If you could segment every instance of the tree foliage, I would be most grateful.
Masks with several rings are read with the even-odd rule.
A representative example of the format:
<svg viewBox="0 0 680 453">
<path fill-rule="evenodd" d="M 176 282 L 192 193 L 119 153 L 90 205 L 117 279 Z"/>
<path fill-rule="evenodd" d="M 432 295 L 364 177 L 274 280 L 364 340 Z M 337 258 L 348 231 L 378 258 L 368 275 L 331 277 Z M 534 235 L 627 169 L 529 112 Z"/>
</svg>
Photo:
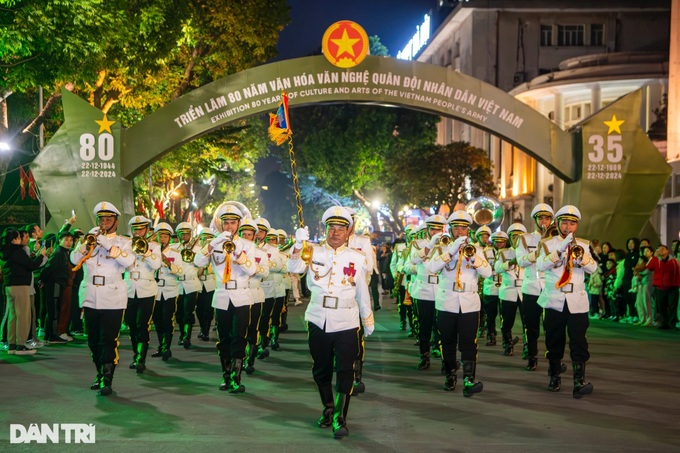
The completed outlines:
<svg viewBox="0 0 680 453">
<path fill-rule="evenodd" d="M 434 144 L 416 150 L 410 149 L 403 149 L 396 153 L 386 166 L 387 173 L 397 176 L 385 181 L 389 191 L 395 196 L 407 201 L 405 204 L 420 206 L 433 206 L 437 209 L 440 205 L 447 205 L 451 212 L 458 201 L 464 203 L 470 199 L 482 195 L 493 195 L 495 191 L 491 162 L 484 150 L 472 146 L 466 142 L 455 142 L 444 146 Z"/>
</svg>

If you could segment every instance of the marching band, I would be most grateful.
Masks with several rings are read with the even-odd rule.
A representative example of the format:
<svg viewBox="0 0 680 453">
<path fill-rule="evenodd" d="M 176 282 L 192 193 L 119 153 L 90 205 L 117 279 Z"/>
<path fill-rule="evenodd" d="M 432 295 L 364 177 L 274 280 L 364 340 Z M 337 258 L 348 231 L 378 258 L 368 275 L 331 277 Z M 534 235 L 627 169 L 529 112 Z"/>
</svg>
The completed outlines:
<svg viewBox="0 0 680 453">
<path fill-rule="evenodd" d="M 172 242 L 173 229 L 167 222 L 156 223 L 152 233 L 151 220 L 138 214 L 128 222 L 132 237 L 116 235 L 120 211 L 109 202 L 101 202 L 93 209 L 99 225 L 78 241 L 70 255 L 72 263 L 85 271 L 79 294 L 88 330 L 88 343 L 97 372 L 92 388 L 102 395 L 112 395 L 113 374 L 118 361 L 118 337 L 123 319 L 128 327 L 133 356 L 129 367 L 141 375 L 145 371 L 152 319 L 159 345 L 152 356 L 169 361 L 175 323 L 180 331 L 179 345 L 187 349 L 192 345 L 193 326 L 198 322 L 198 340 L 209 341 L 214 317 L 217 331 L 216 346 L 223 376 L 218 389 L 237 394 L 245 392 L 240 373 L 254 374 L 256 358 L 262 360 L 280 348 L 280 332 L 285 331 L 288 296 L 300 297 L 290 282 L 304 277 L 312 296 L 305 312 L 310 353 L 314 362 L 312 373 L 323 405 L 320 428 L 332 427 L 334 439 L 348 436 L 347 415 L 350 398 L 366 390 L 362 380 L 364 338 L 373 333 L 375 326 L 369 284 L 376 256 L 369 238 L 354 234 L 355 210 L 332 206 L 323 215 L 327 239 L 320 245 L 309 243 L 309 231 L 300 227 L 289 241 L 284 231 L 272 228 L 266 218 L 253 219 L 247 207 L 232 200 L 219 205 L 210 227 L 195 231 L 187 221 L 176 225 L 177 241 Z M 401 329 L 418 338 L 419 370 L 429 369 L 431 358 L 441 356 L 445 392 L 456 390 L 458 369 L 462 366 L 463 396 L 470 397 L 483 391 L 483 383 L 477 380 L 478 340 L 486 329 L 486 346 L 496 345 L 496 316 L 500 313 L 503 354 L 511 357 L 519 337 L 512 334 L 518 310 L 523 330 L 525 369 L 532 372 L 538 368 L 538 340 L 543 319 L 550 392 L 560 392 L 567 333 L 573 370 L 573 397 L 579 399 L 594 389 L 584 376 L 589 356 L 586 336 L 589 306 L 583 278 L 598 266 L 592 257 L 588 241 L 575 237 L 581 212 L 574 206 L 564 206 L 554 214 L 550 206 L 540 203 L 531 211 L 535 229 L 530 234 L 521 223 L 513 223 L 506 232 L 482 225 L 471 235 L 475 222 L 468 211 L 457 210 L 447 218 L 437 214 L 427 218 L 421 227 L 406 226 L 405 241 L 396 244 L 390 263 Z M 335 395 L 331 386 L 335 374 Z"/>
</svg>

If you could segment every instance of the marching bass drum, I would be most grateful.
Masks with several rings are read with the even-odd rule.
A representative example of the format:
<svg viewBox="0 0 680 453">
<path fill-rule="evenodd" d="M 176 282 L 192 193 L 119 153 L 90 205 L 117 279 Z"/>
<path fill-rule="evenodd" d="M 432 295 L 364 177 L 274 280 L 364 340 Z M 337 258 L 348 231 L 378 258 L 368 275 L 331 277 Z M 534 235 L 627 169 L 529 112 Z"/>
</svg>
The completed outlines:
<svg viewBox="0 0 680 453">
<path fill-rule="evenodd" d="M 482 226 L 488 226 L 492 231 L 492 232 L 499 228 L 503 221 L 504 215 L 504 210 L 502 204 L 495 198 L 488 196 L 481 196 L 471 200 L 467 204 L 465 210 L 473 218 L 473 229 L 476 229 Z"/>
</svg>

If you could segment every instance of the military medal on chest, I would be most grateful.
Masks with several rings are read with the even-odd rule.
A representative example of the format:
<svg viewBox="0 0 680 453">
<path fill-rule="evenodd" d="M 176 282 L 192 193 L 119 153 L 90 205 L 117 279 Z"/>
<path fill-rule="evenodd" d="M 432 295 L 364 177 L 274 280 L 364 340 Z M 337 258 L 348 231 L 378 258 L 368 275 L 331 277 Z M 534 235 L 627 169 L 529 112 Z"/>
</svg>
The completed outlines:
<svg viewBox="0 0 680 453">
<path fill-rule="evenodd" d="M 344 276 L 342 282 L 344 284 L 348 281 L 352 286 L 356 286 L 354 278 L 356 274 L 356 271 L 354 263 L 350 262 L 348 266 L 343 268 L 343 272 Z"/>
</svg>

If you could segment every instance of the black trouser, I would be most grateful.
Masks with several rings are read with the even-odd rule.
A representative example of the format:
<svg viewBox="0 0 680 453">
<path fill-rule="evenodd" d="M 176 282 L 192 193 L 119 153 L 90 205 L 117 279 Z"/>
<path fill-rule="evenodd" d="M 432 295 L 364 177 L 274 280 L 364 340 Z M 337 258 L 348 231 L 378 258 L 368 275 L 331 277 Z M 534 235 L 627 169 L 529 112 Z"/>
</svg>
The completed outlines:
<svg viewBox="0 0 680 453">
<path fill-rule="evenodd" d="M 71 299 L 71 331 L 84 331 L 83 323 L 81 317 L 83 311 L 79 303 L 79 294 L 80 284 L 82 281 L 82 279 L 78 281 L 74 280 L 72 288 Z"/>
<path fill-rule="evenodd" d="M 379 294 L 378 283 L 379 285 L 379 275 L 374 270 L 371 275 L 369 285 L 371 297 L 374 309 L 380 307 Z"/>
<path fill-rule="evenodd" d="M 108 363 L 118 364 L 118 337 L 122 322 L 124 309 L 104 310 L 93 309 L 85 307 L 84 311 L 86 323 L 88 327 L 88 345 L 92 353 L 92 358 L 94 363 L 100 365 Z"/>
<path fill-rule="evenodd" d="M 435 302 L 431 300 L 425 300 L 417 299 L 420 326 L 419 335 L 419 346 L 421 355 L 430 352 L 431 343 L 431 339 L 435 321 Z"/>
<path fill-rule="evenodd" d="M 247 342 L 247 332 L 250 319 L 250 315 L 251 305 L 236 307 L 230 302 L 227 310 L 220 309 L 216 309 L 216 321 L 217 325 L 218 341 L 216 345 L 220 358 L 225 359 L 244 359 Z"/>
<path fill-rule="evenodd" d="M 154 310 L 155 300 L 155 295 L 143 298 L 136 297 L 132 298 L 128 298 L 128 304 L 125 313 L 125 322 L 129 329 L 133 353 L 136 355 L 139 351 L 139 345 L 149 345 L 150 320 Z"/>
<path fill-rule="evenodd" d="M 628 285 L 622 288 L 622 290 L 624 305 L 622 315 L 626 313 L 626 305 L 628 310 L 627 312 L 629 317 L 637 317 L 637 311 L 635 307 L 637 296 L 637 292 L 630 292 L 631 287 L 632 286 Z"/>
<path fill-rule="evenodd" d="M 262 306 L 258 330 L 260 338 L 260 343 L 262 348 L 268 347 L 270 340 L 269 331 L 271 323 L 272 314 L 276 300 L 275 298 L 266 298 Z"/>
<path fill-rule="evenodd" d="M 156 303 L 153 312 L 153 319 L 159 342 L 159 351 L 164 352 L 170 349 L 172 342 L 174 327 L 174 318 L 176 307 L 177 296 L 171 298 L 166 300 L 163 294 L 160 299 Z"/>
<path fill-rule="evenodd" d="M 198 292 L 196 306 L 196 314 L 199 323 L 200 329 L 204 335 L 209 335 L 210 326 L 214 316 L 214 309 L 212 306 L 212 302 L 214 291 L 207 291 L 203 287 L 200 293 Z"/>
<path fill-rule="evenodd" d="M 515 321 L 518 309 L 520 305 L 519 298 L 515 301 L 501 300 L 501 330 L 504 338 L 511 336 Z"/>
<path fill-rule="evenodd" d="M 359 353 L 359 329 L 355 328 L 336 332 L 328 333 L 316 325 L 310 322 L 308 326 L 309 333 L 308 338 L 309 349 L 313 360 L 313 377 L 320 391 L 331 392 L 334 365 L 336 372 L 336 392 L 350 394 L 354 381 L 354 363 Z"/>
<path fill-rule="evenodd" d="M 537 357 L 538 353 L 538 340 L 540 336 L 540 329 L 541 317 L 543 313 L 543 308 L 537 303 L 539 296 L 523 293 L 522 307 L 523 315 L 523 320 L 526 339 L 528 347 L 528 353 L 530 357 Z"/>
<path fill-rule="evenodd" d="M 398 311 L 401 323 L 406 324 L 407 320 L 411 329 L 413 328 L 412 321 L 412 306 L 408 306 L 404 305 L 405 294 L 406 292 L 404 286 L 400 286 L 398 289 L 397 295 Z M 409 317 L 409 309 L 411 313 Z"/>
<path fill-rule="evenodd" d="M 496 322 L 496 318 L 498 313 L 499 303 L 499 295 L 484 295 L 483 300 L 484 308 L 486 315 L 487 335 L 494 334 L 492 335 L 497 335 Z"/>
<path fill-rule="evenodd" d="M 654 300 L 656 301 L 657 311 L 659 318 L 661 328 L 674 328 L 677 322 L 678 289 L 679 288 L 673 288 L 662 290 L 655 287 L 653 291 Z"/>
<path fill-rule="evenodd" d="M 419 308 L 417 299 L 413 298 L 411 294 L 412 305 L 411 305 L 413 317 L 413 329 L 415 334 L 419 339 L 420 325 L 420 319 Z"/>
<path fill-rule="evenodd" d="M 44 334 L 44 340 L 51 340 L 59 336 L 57 326 L 61 304 L 61 290 L 60 285 L 52 281 L 44 281 L 42 288 L 40 288 L 41 295 L 40 299 L 44 301 L 44 316 L 43 320 Z"/>
<path fill-rule="evenodd" d="M 563 359 L 566 342 L 566 336 L 568 333 L 569 341 L 570 355 L 572 362 L 577 362 L 584 363 L 588 361 L 590 356 L 588 349 L 588 343 L 586 338 L 586 334 L 589 324 L 588 313 L 570 314 L 566 300 L 562 312 L 552 309 L 546 308 L 544 315 L 544 328 L 546 340 L 546 357 L 549 361 L 553 360 L 557 361 Z"/>
<path fill-rule="evenodd" d="M 461 351 L 461 361 L 477 361 L 477 334 L 479 323 L 479 312 L 458 313 L 436 310 L 437 325 L 441 333 L 442 358 L 447 366 L 452 369 L 456 369 L 456 347 Z"/>
<path fill-rule="evenodd" d="M 194 312 L 195 312 L 198 296 L 198 292 L 193 292 L 191 293 L 180 294 L 178 298 L 177 321 L 180 326 L 181 336 L 190 340 L 188 337 L 188 328 L 194 325 L 196 320 Z"/>
<path fill-rule="evenodd" d="M 270 327 L 280 328 L 281 324 L 281 316 L 284 305 L 284 296 L 280 297 L 277 297 L 274 302 L 271 313 L 270 317 L 271 319 L 270 323 Z"/>
<path fill-rule="evenodd" d="M 258 331 L 259 325 L 263 304 L 264 303 L 256 303 L 251 306 L 250 319 L 247 331 L 247 341 L 252 345 L 257 345 L 259 338 Z"/>
</svg>

